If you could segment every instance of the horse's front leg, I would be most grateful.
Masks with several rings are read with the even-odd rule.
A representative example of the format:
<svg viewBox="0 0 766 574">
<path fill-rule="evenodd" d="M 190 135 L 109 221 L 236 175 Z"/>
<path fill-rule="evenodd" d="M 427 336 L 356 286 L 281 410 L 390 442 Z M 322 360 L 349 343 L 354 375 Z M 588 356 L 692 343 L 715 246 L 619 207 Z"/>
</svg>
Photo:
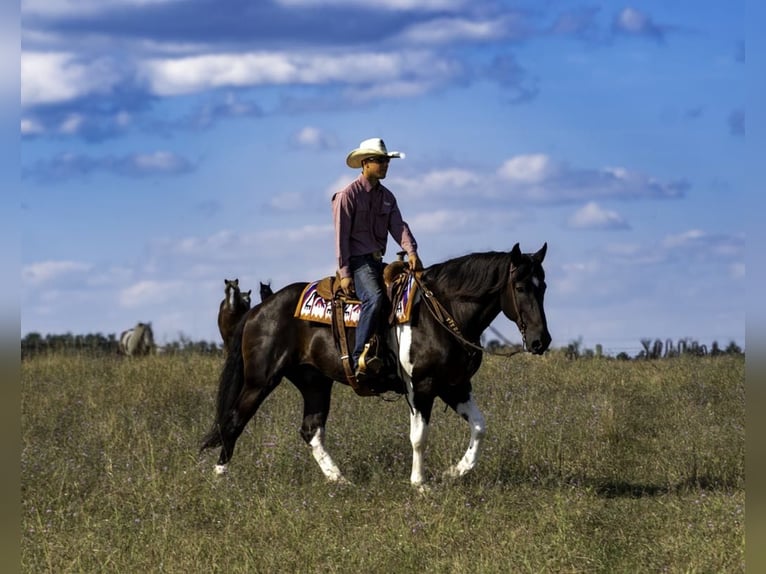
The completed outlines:
<svg viewBox="0 0 766 574">
<path fill-rule="evenodd" d="M 467 400 L 452 403 L 449 399 L 447 402 L 462 418 L 468 422 L 470 429 L 470 438 L 468 448 L 459 462 L 445 471 L 444 476 L 450 478 L 456 478 L 464 475 L 475 467 L 486 431 L 486 426 L 484 416 L 474 401 L 472 396 L 469 391 Z"/>
<path fill-rule="evenodd" d="M 413 451 L 411 474 L 410 478 L 411 484 L 417 488 L 422 488 L 425 480 L 424 471 L 424 455 L 428 436 L 429 424 L 427 418 L 419 410 L 413 410 L 410 415 L 410 439 Z"/>
</svg>

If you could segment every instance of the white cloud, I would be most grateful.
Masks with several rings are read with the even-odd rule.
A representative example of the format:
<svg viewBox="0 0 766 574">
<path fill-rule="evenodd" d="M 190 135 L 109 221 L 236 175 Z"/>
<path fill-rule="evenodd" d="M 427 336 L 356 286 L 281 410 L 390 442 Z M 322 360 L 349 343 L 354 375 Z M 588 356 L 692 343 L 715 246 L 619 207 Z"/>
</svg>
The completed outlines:
<svg viewBox="0 0 766 574">
<path fill-rule="evenodd" d="M 21 12 L 23 16 L 35 15 L 56 16 L 65 15 L 69 16 L 78 15 L 90 15 L 114 9 L 134 6 L 139 7 L 149 5 L 176 2 L 180 0 L 21 0 Z"/>
<path fill-rule="evenodd" d="M 277 52 L 254 52 L 243 54 L 215 54 L 177 58 L 151 59 L 140 65 L 140 75 L 145 79 L 153 93 L 166 96 L 186 94 L 219 87 L 240 87 L 262 85 L 285 85 L 290 84 L 319 85 L 333 83 L 342 83 L 364 85 L 372 83 L 384 86 L 405 76 L 419 79 L 441 77 L 455 73 L 454 64 L 426 52 L 331 54 L 316 54 Z"/>
<path fill-rule="evenodd" d="M 76 134 L 79 130 L 85 120 L 84 116 L 81 114 L 74 113 L 68 115 L 62 122 L 59 127 L 59 132 L 65 134 Z"/>
<path fill-rule="evenodd" d="M 337 141 L 335 137 L 313 126 L 305 126 L 291 136 L 291 144 L 295 146 L 307 149 L 323 150 L 324 149 L 332 149 L 337 145 Z"/>
<path fill-rule="evenodd" d="M 175 296 L 177 291 L 183 288 L 183 283 L 179 281 L 168 281 L 142 280 L 120 291 L 118 297 L 119 304 L 123 307 L 132 308 L 141 307 L 154 304 L 161 304 L 172 300 Z"/>
<path fill-rule="evenodd" d="M 625 221 L 617 212 L 604 209 L 595 202 L 589 202 L 570 216 L 568 223 L 571 227 L 579 229 L 625 229 L 629 227 Z"/>
<path fill-rule="evenodd" d="M 396 177 L 391 179 L 391 188 L 396 190 L 397 196 L 419 198 L 432 196 L 441 197 L 458 195 L 464 196 L 467 189 L 480 188 L 486 179 L 481 175 L 469 170 L 460 168 L 448 168 L 440 170 L 428 172 L 413 178 Z"/>
<path fill-rule="evenodd" d="M 691 244 L 697 242 L 705 237 L 707 235 L 701 230 L 697 229 L 693 229 L 681 233 L 665 237 L 662 242 L 663 247 L 668 248 L 673 248 Z"/>
<path fill-rule="evenodd" d="M 92 266 L 82 262 L 63 260 L 61 261 L 47 261 L 35 263 L 27 265 L 22 268 L 22 279 L 24 283 L 36 286 L 51 282 L 62 277 L 62 276 L 80 273 L 89 271 Z"/>
<path fill-rule="evenodd" d="M 556 162 L 545 154 L 528 154 L 513 157 L 505 161 L 496 172 L 499 184 L 510 184 L 509 192 L 520 196 L 531 201 L 544 202 L 564 202 L 585 200 L 596 198 L 631 199 L 636 198 L 674 198 L 683 196 L 689 185 L 684 181 L 661 182 L 651 177 L 620 167 L 616 167 L 575 169 L 561 162 Z"/>
<path fill-rule="evenodd" d="M 633 32 L 635 33 L 640 32 L 645 29 L 649 22 L 648 18 L 642 13 L 632 8 L 628 7 L 622 10 L 618 16 L 617 21 L 621 28 L 627 31 Z"/>
<path fill-rule="evenodd" d="M 65 102 L 93 93 L 108 93 L 118 81 L 118 76 L 112 67 L 112 63 L 105 59 L 98 59 L 88 62 L 79 61 L 75 55 L 61 52 L 22 52 L 20 68 L 21 78 L 21 102 L 24 106 Z"/>
<path fill-rule="evenodd" d="M 497 173 L 501 180 L 513 183 L 519 183 L 526 184 L 539 183 L 555 174 L 557 169 L 552 160 L 547 155 L 541 154 L 530 154 L 516 156 L 506 161 L 498 168 Z"/>
<path fill-rule="evenodd" d="M 171 152 L 163 151 L 155 151 L 157 152 L 142 154 L 137 154 L 132 157 L 132 162 L 137 169 L 143 172 L 173 172 L 187 168 L 187 161 Z"/>
<path fill-rule="evenodd" d="M 305 198 L 301 193 L 295 192 L 288 192 L 276 195 L 271 198 L 268 203 L 272 208 L 282 211 L 293 211 L 305 207 Z"/>
<path fill-rule="evenodd" d="M 20 133 L 23 135 L 37 135 L 45 133 L 45 129 L 43 125 L 37 120 L 32 118 L 22 118 L 20 122 Z"/>
<path fill-rule="evenodd" d="M 491 20 L 470 20 L 462 18 L 439 18 L 411 26 L 399 36 L 404 41 L 426 44 L 444 44 L 457 41 L 466 40 L 476 41 L 497 39 L 505 36 L 509 33 L 511 18 L 498 18 Z"/>
<path fill-rule="evenodd" d="M 354 8 L 359 8 L 362 3 L 365 7 L 396 11 L 401 10 L 454 10 L 466 4 L 467 0 L 365 0 L 362 2 L 359 0 L 276 0 L 278 4 L 289 7 L 308 7 L 331 6 L 348 6 Z"/>
</svg>

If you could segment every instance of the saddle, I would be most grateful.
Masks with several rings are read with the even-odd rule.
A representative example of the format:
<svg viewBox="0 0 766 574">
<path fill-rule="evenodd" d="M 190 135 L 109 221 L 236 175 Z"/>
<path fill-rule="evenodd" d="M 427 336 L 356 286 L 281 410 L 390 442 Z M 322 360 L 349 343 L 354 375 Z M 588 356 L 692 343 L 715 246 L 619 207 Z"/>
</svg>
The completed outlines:
<svg viewBox="0 0 766 574">
<path fill-rule="evenodd" d="M 355 299 L 347 297 L 340 288 L 340 278 L 337 274 L 318 281 L 316 288 L 317 294 L 325 299 L 332 301 L 332 328 L 335 341 L 341 352 L 341 359 L 346 377 L 349 384 L 359 396 L 373 396 L 381 393 L 358 381 L 351 368 L 350 353 L 347 335 L 344 308 L 346 304 L 362 303 Z M 387 265 L 384 269 L 383 278 L 389 303 L 390 312 L 387 318 L 387 326 L 392 326 L 397 323 L 397 315 L 396 310 L 406 291 L 410 276 L 408 266 L 403 259 L 405 252 L 399 252 L 397 260 Z M 360 364 L 368 363 L 373 359 L 378 358 L 381 351 L 381 344 L 377 337 L 373 335 L 373 340 L 366 343 L 365 348 L 360 358 Z"/>
</svg>

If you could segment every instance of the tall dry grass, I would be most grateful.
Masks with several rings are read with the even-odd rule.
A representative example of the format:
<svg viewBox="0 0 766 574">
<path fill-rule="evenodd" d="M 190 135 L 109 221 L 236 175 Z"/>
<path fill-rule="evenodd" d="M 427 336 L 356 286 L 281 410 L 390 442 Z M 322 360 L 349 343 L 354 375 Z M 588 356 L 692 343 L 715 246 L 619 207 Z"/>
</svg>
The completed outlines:
<svg viewBox="0 0 766 574">
<path fill-rule="evenodd" d="M 212 476 L 215 453 L 197 454 L 198 441 L 211 422 L 220 358 L 189 355 L 128 360 L 52 355 L 25 360 L 22 365 L 22 571 L 27 572 L 589 572 L 744 572 L 744 358 L 730 357 L 621 362 L 607 359 L 568 361 L 556 354 L 546 357 L 488 358 L 474 381 L 475 396 L 488 421 L 488 436 L 477 469 L 458 481 L 443 481 L 440 473 L 461 456 L 469 440 L 465 422 L 436 403 L 427 456 L 432 490 L 419 496 L 408 484 L 411 456 L 406 402 L 356 397 L 348 387 L 336 387 L 328 430 L 327 448 L 354 486 L 327 485 L 297 431 L 302 409 L 299 393 L 286 382 L 269 398 L 241 437 L 227 478 Z"/>
</svg>

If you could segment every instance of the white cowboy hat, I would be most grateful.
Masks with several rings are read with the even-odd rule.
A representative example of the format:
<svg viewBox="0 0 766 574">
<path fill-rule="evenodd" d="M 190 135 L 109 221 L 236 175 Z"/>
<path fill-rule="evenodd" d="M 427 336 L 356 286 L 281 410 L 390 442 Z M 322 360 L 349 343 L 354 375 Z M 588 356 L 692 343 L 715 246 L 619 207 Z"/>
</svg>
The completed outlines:
<svg viewBox="0 0 766 574">
<path fill-rule="evenodd" d="M 378 138 L 371 138 L 361 142 L 358 148 L 351 151 L 348 155 L 346 161 L 347 165 L 351 168 L 361 168 L 363 160 L 371 157 L 384 156 L 391 158 L 405 158 L 405 153 L 397 151 L 388 152 L 382 139 Z"/>
</svg>

